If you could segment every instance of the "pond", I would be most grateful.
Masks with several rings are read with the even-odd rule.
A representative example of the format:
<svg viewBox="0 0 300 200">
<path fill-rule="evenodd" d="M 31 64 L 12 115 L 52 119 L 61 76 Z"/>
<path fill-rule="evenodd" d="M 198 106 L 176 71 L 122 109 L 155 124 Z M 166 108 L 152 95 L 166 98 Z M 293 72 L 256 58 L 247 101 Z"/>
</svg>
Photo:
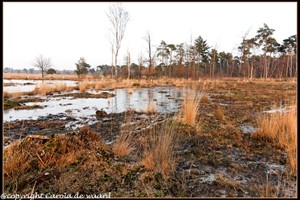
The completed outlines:
<svg viewBox="0 0 300 200">
<path fill-rule="evenodd" d="M 36 119 L 42 116 L 46 116 L 50 114 L 55 115 L 63 113 L 78 120 L 89 118 L 95 119 L 96 117 L 95 112 L 102 109 L 108 113 L 119 113 L 131 109 L 138 111 L 146 111 L 151 107 L 159 113 L 170 113 L 179 111 L 184 93 L 188 91 L 184 88 L 166 87 L 155 87 L 151 88 L 121 89 L 116 89 L 112 91 L 105 91 L 115 94 L 115 96 L 110 98 L 80 98 L 47 96 L 44 102 L 30 102 L 24 104 L 29 106 L 34 105 L 39 105 L 44 107 L 40 109 L 26 110 L 18 110 L 10 109 L 4 111 L 4 122 L 8 122 L 16 120 Z M 91 93 L 100 93 L 104 91 L 87 91 Z"/>
<path fill-rule="evenodd" d="M 15 79 L 10 80 L 4 79 L 3 82 L 5 84 L 13 84 L 10 86 L 5 86 L 3 87 L 3 91 L 8 93 L 21 92 L 30 92 L 32 91 L 43 82 L 48 85 L 53 87 L 56 85 L 62 84 L 66 84 L 66 86 L 72 86 L 72 87 L 77 85 L 77 81 L 63 80 L 43 80 L 45 81 L 39 80 L 13 80 Z"/>
</svg>

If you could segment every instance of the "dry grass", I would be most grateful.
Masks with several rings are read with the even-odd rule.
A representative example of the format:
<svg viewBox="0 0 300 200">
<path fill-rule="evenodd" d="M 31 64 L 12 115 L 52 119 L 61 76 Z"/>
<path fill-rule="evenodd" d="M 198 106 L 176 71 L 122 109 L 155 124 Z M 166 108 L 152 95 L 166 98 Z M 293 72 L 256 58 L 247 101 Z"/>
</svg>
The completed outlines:
<svg viewBox="0 0 300 200">
<path fill-rule="evenodd" d="M 263 137 L 267 138 L 276 143 L 279 147 L 284 148 L 287 153 L 288 157 L 288 162 L 290 165 L 292 172 L 296 172 L 297 166 L 297 114 L 296 110 L 284 113 L 273 113 L 268 115 L 266 114 L 258 119 L 258 123 L 259 129 L 256 135 L 258 137 Z"/>
<path fill-rule="evenodd" d="M 226 185 L 234 189 L 238 189 L 241 185 L 238 181 L 231 179 L 227 177 L 221 173 L 217 173 L 216 175 L 216 179 L 218 183 L 225 186 Z"/>
<path fill-rule="evenodd" d="M 3 78 L 6 79 L 17 79 L 34 80 L 40 80 L 42 79 L 42 75 L 40 74 L 35 74 L 17 73 L 3 73 Z M 46 75 L 44 78 L 44 80 L 76 80 L 78 79 L 77 75 L 63 74 L 55 74 L 51 75 Z"/>
<path fill-rule="evenodd" d="M 13 92 L 15 93 L 10 93 L 10 95 L 11 97 L 16 99 L 21 97 L 22 96 L 22 92 Z"/>
<path fill-rule="evenodd" d="M 68 87 L 67 88 L 66 83 L 56 83 L 55 85 L 45 84 L 47 83 L 42 83 L 37 86 L 36 86 L 34 90 L 29 92 L 16 92 L 12 93 L 4 92 L 3 95 L 6 98 L 15 98 L 15 99 L 19 98 L 23 95 L 34 95 L 38 94 L 44 96 L 48 94 L 55 93 L 53 92 L 69 91 L 69 92 L 73 90 L 75 88 L 73 87 Z"/>
<path fill-rule="evenodd" d="M 120 134 L 113 145 L 112 149 L 114 154 L 121 157 L 128 156 L 136 146 L 136 141 L 134 137 L 134 133 L 133 133 L 135 129 L 134 120 L 134 111 L 132 110 L 133 112 L 128 112 L 125 116 L 124 123 L 121 127 Z"/>
<path fill-rule="evenodd" d="M 251 101 L 247 101 L 246 104 L 247 106 L 252 107 L 253 107 L 253 102 Z"/>
<path fill-rule="evenodd" d="M 209 103 L 208 95 L 206 93 L 202 93 L 200 100 L 200 103 Z"/>
<path fill-rule="evenodd" d="M 103 81 L 98 81 L 96 82 L 95 82 L 94 87 L 97 91 L 98 90 L 105 88 L 105 86 L 109 83 L 107 83 Z"/>
<path fill-rule="evenodd" d="M 220 120 L 224 120 L 225 118 L 224 112 L 224 108 L 218 105 L 214 113 L 214 114 L 216 118 L 216 119 Z"/>
<path fill-rule="evenodd" d="M 78 84 L 79 86 L 80 93 L 81 92 L 85 92 L 89 83 L 87 80 L 85 80 Z"/>
<path fill-rule="evenodd" d="M 36 92 L 37 93 L 41 95 L 44 96 L 52 92 L 53 90 L 54 89 L 50 86 L 44 83 L 41 83 L 38 87 L 37 86 L 35 90 Z"/>
<path fill-rule="evenodd" d="M 66 87 L 65 91 L 68 92 L 70 92 L 74 90 L 74 87 Z"/>
<path fill-rule="evenodd" d="M 133 93 L 133 89 L 131 88 L 130 87 L 127 91 L 128 94 L 132 94 Z"/>
<path fill-rule="evenodd" d="M 11 93 L 5 92 L 3 92 L 3 96 L 4 98 L 8 98 L 11 97 Z"/>
<path fill-rule="evenodd" d="M 269 181 L 269 175 L 271 180 L 272 176 L 267 173 L 266 176 L 266 181 L 263 183 L 258 191 L 260 191 L 261 198 L 262 197 L 275 197 L 288 198 L 295 197 L 295 193 L 293 192 L 291 192 L 291 184 L 292 182 L 290 178 L 291 178 L 288 174 L 284 175 L 281 173 L 277 173 L 279 174 L 275 175 L 277 179 L 277 183 L 275 182 Z"/>
<path fill-rule="evenodd" d="M 133 146 L 132 142 L 133 140 L 133 135 L 131 131 L 128 133 L 124 133 L 126 132 L 121 133 L 115 142 L 112 149 L 115 155 L 123 157 L 129 155 L 132 150 Z"/>
<path fill-rule="evenodd" d="M 66 91 L 66 87 L 67 89 L 66 84 L 67 83 L 57 83 L 55 86 L 55 90 L 56 92 L 61 91 Z"/>
<path fill-rule="evenodd" d="M 189 125 L 195 125 L 197 122 L 197 115 L 200 103 L 200 101 L 201 97 L 196 97 L 195 93 L 188 92 L 184 99 L 181 111 L 179 113 L 179 117 L 182 122 Z M 182 119 L 181 117 L 182 115 Z"/>
<path fill-rule="evenodd" d="M 32 179 L 32 173 L 36 174 L 37 172 L 57 170 L 61 170 L 67 167 L 73 166 L 75 167 L 81 165 L 80 167 L 91 167 L 88 163 L 93 162 L 98 159 L 96 156 L 98 152 L 109 151 L 109 147 L 102 141 L 99 135 L 87 127 L 82 127 L 79 132 L 71 135 L 57 134 L 45 139 L 28 138 L 21 142 L 16 142 L 4 150 L 3 157 L 4 175 L 6 183 L 10 185 L 9 190 L 14 191 L 22 190 L 22 185 L 28 184 L 28 180 Z M 87 162 L 87 166 L 83 165 Z"/>
<path fill-rule="evenodd" d="M 160 126 L 162 127 L 157 127 L 151 131 L 147 142 L 146 147 L 143 158 L 142 157 L 141 164 L 147 169 L 156 173 L 161 173 L 164 177 L 168 177 L 175 169 L 174 151 L 176 144 L 176 133 L 172 124 L 165 123 Z"/>
</svg>

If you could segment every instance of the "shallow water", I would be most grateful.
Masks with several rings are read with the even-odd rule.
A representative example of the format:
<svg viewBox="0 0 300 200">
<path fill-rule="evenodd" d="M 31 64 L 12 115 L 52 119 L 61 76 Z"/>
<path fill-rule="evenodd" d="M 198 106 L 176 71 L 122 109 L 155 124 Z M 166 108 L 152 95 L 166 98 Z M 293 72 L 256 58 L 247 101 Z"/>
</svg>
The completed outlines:
<svg viewBox="0 0 300 200">
<path fill-rule="evenodd" d="M 39 85 L 43 82 L 42 80 L 16 80 L 12 79 L 12 80 L 5 79 L 4 78 L 3 83 L 12 83 L 16 85 L 10 86 L 5 86 L 3 87 L 3 91 L 8 93 L 21 92 L 30 92 L 32 91 Z M 77 81 L 63 80 L 44 80 L 45 85 L 46 84 L 50 86 L 54 86 L 60 84 L 66 84 L 66 86 L 75 86 L 77 85 Z M 29 85 L 27 85 L 27 83 L 32 83 Z"/>
<path fill-rule="evenodd" d="M 108 113 L 118 113 L 123 112 L 129 109 L 133 109 L 137 111 L 146 111 L 150 107 L 154 107 L 158 113 L 167 113 L 176 112 L 180 109 L 181 101 L 183 98 L 184 89 L 172 87 L 156 87 L 152 88 L 143 88 L 133 89 L 131 94 L 129 94 L 128 89 L 117 89 L 109 92 L 113 93 L 117 96 L 108 99 L 100 98 L 77 98 L 73 99 L 72 97 L 52 97 L 48 96 L 45 102 L 33 102 L 25 103 L 26 106 L 34 105 L 47 106 L 41 109 L 25 110 L 16 110 L 12 109 L 4 111 L 4 122 L 7 122 L 17 120 L 36 119 L 41 116 L 46 116 L 50 114 L 55 115 L 62 113 L 66 114 L 71 117 L 79 119 L 84 119 L 89 118 L 96 119 L 95 111 L 102 109 Z M 99 93 L 104 91 L 94 92 L 89 91 L 92 93 Z"/>
<path fill-rule="evenodd" d="M 255 127 L 250 125 L 241 124 L 240 127 L 240 128 L 242 132 L 242 133 L 246 134 L 249 133 L 253 133 L 257 131 L 259 129 Z"/>
</svg>

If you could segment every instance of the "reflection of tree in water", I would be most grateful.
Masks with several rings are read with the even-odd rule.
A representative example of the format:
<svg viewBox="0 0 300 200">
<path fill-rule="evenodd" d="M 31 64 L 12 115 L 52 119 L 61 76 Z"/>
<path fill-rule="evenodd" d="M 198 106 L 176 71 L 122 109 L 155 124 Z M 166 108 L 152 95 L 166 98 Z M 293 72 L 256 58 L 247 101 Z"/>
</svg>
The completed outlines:
<svg viewBox="0 0 300 200">
<path fill-rule="evenodd" d="M 151 106 L 151 102 L 153 98 L 153 93 L 152 88 L 148 88 L 148 92 L 147 95 L 148 93 L 147 100 L 148 104 L 147 102 L 147 108 L 146 109 L 150 108 Z"/>
<path fill-rule="evenodd" d="M 174 88 L 164 88 L 145 88 L 135 89 L 132 94 L 128 93 L 128 89 L 117 89 L 113 92 L 117 95 L 107 100 L 107 105 L 112 112 L 122 112 L 129 109 L 133 109 L 137 111 L 146 111 L 154 109 L 160 112 L 173 112 L 177 110 L 180 103 L 177 100 L 183 97 L 183 93 L 182 89 L 178 90 Z M 157 92 L 162 90 L 167 91 L 162 93 Z"/>
<path fill-rule="evenodd" d="M 117 103 L 118 105 L 117 101 L 118 95 L 119 97 L 117 90 L 115 90 L 115 94 L 116 94 L 112 99 L 111 97 L 112 101 L 112 110 L 111 108 L 112 112 L 117 112 L 118 111 L 118 107 Z M 115 110 L 113 110 L 114 107 Z"/>
<path fill-rule="evenodd" d="M 142 104 L 141 100 L 142 98 L 142 92 L 140 89 L 138 92 L 138 100 L 140 111 L 142 107 L 141 103 Z"/>
<path fill-rule="evenodd" d="M 129 95 L 129 89 L 127 89 L 125 93 L 125 104 L 126 102 L 125 106 L 126 110 L 130 109 L 131 107 L 130 103 L 131 97 L 130 96 L 132 95 Z"/>
</svg>

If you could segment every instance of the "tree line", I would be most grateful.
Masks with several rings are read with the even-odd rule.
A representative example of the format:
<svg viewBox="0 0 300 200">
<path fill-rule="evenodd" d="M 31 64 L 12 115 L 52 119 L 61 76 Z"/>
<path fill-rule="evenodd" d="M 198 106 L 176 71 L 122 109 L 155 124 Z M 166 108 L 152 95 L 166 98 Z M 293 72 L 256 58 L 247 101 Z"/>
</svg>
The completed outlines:
<svg viewBox="0 0 300 200">
<path fill-rule="evenodd" d="M 270 28 L 265 23 L 263 27 L 259 28 L 256 35 L 252 38 L 243 37 L 238 49 L 240 53 L 240 56 L 235 56 L 230 52 L 219 51 L 215 48 L 208 45 L 207 41 L 200 36 L 195 39 L 192 43 L 168 44 L 164 39 L 156 49 L 155 53 L 147 58 L 139 58 L 139 63 L 130 63 L 130 54 L 128 54 L 124 60 L 128 62 L 120 66 L 106 65 L 99 65 L 94 72 L 104 76 L 128 78 L 155 77 L 189 78 L 193 79 L 223 77 L 241 77 L 250 79 L 255 78 L 289 78 L 297 76 L 297 50 L 296 35 L 292 35 L 280 43 L 272 36 L 275 30 Z M 150 36 L 147 32 L 146 41 L 148 44 Z M 85 70 L 86 74 L 89 71 Z"/>
<path fill-rule="evenodd" d="M 235 56 L 230 52 L 218 51 L 218 48 L 210 46 L 205 39 L 199 36 L 193 41 L 176 44 L 168 43 L 163 39 L 157 48 L 153 48 L 151 36 L 149 32 L 146 33 L 144 39 L 147 44 L 147 58 L 139 54 L 138 63 L 132 63 L 130 51 L 124 56 L 124 65 L 118 65 L 118 55 L 122 40 L 125 34 L 126 26 L 130 19 L 128 12 L 119 4 L 112 4 L 106 14 L 110 22 L 108 38 L 111 46 L 112 58 L 111 65 L 100 65 L 93 69 L 82 56 L 76 64 L 75 62 L 76 69 L 74 72 L 80 77 L 84 76 L 89 73 L 96 75 L 100 75 L 118 78 L 139 78 L 146 77 L 151 78 L 162 77 L 198 79 L 204 77 L 208 78 L 227 77 L 241 77 L 250 79 L 255 78 L 289 78 L 297 76 L 297 36 L 293 35 L 284 40 L 279 43 L 273 36 L 275 30 L 270 28 L 265 24 L 257 30 L 256 35 L 251 38 L 247 38 L 248 32 L 244 35 L 238 49 L 240 54 Z M 44 58 L 41 56 L 36 58 L 34 66 L 38 68 L 42 71 L 42 75 L 50 68 L 51 62 L 49 58 Z"/>
</svg>

